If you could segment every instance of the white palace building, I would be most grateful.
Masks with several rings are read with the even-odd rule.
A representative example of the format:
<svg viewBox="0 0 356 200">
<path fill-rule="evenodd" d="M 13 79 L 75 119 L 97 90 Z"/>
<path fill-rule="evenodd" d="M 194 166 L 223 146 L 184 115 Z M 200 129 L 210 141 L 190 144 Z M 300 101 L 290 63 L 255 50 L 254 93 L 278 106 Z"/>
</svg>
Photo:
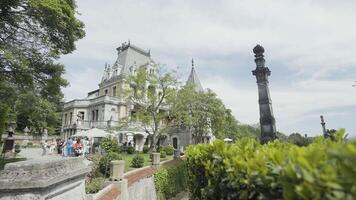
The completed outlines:
<svg viewBox="0 0 356 200">
<path fill-rule="evenodd" d="M 65 140 L 78 132 L 95 128 L 105 130 L 110 129 L 117 137 L 121 143 L 133 141 L 135 145 L 136 150 L 141 151 L 148 135 L 147 131 L 143 127 L 139 122 L 132 122 L 122 128 L 121 123 L 135 113 L 135 106 L 131 101 L 124 97 L 124 90 L 126 78 L 140 68 L 144 68 L 149 74 L 153 74 L 157 72 L 157 66 L 155 62 L 151 57 L 150 51 L 146 51 L 138 47 L 129 43 L 123 43 L 117 50 L 118 55 L 116 60 L 112 66 L 106 64 L 102 79 L 99 84 L 99 89 L 89 92 L 86 98 L 69 101 L 64 104 L 62 120 L 62 136 Z M 193 141 L 192 135 L 188 129 L 179 127 L 171 130 L 166 139 L 161 143 L 167 143 L 171 144 L 176 148 L 183 149 Z M 197 90 L 204 91 L 193 65 L 187 83 L 194 84 Z M 213 137 L 211 133 L 206 135 L 207 142 Z"/>
</svg>

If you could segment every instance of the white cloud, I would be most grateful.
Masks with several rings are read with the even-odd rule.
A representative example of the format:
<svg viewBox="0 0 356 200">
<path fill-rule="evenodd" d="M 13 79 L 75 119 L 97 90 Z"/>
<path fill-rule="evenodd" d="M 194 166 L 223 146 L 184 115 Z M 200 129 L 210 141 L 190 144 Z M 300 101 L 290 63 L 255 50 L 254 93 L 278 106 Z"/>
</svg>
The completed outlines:
<svg viewBox="0 0 356 200">
<path fill-rule="evenodd" d="M 254 83 L 239 82 L 239 77 L 252 75 L 236 74 L 236 80 L 227 79 L 219 70 L 227 69 L 230 74 L 236 73 L 230 68 L 235 64 L 233 60 L 225 60 L 226 56 L 235 56 L 251 64 L 248 68 L 253 67 L 252 47 L 259 42 L 265 47 L 267 63 L 279 63 L 295 74 L 290 80 L 283 80 L 285 84 L 275 84 L 271 81 L 271 94 L 279 129 L 288 133 L 294 131 L 307 130 L 308 126 L 315 126 L 311 122 L 300 128 L 294 126 L 300 122 L 319 115 L 312 112 L 325 112 L 330 109 L 356 105 L 356 89 L 351 87 L 356 75 L 356 60 L 354 56 L 356 49 L 356 26 L 355 1 L 307 0 L 283 0 L 267 1 L 263 0 L 187 1 L 164 1 L 108 0 L 104 2 L 92 0 L 78 0 L 79 17 L 86 25 L 86 37 L 77 43 L 78 50 L 68 59 L 64 59 L 68 72 L 66 76 L 72 85 L 64 90 L 67 99 L 83 97 L 85 93 L 97 86 L 105 61 L 114 62 L 116 53 L 115 48 L 128 39 L 133 43 L 146 49 L 151 48 L 152 56 L 159 62 L 165 63 L 169 66 L 188 65 L 191 58 L 202 58 L 201 62 L 219 63 L 210 76 L 208 71 L 201 78 L 204 85 L 213 89 L 234 112 L 239 120 L 250 123 L 258 122 L 257 92 Z M 93 58 L 102 63 L 100 66 L 89 64 L 85 66 L 80 74 L 76 74 L 74 60 L 86 63 Z M 282 80 L 283 77 L 275 77 L 277 67 L 271 66 L 273 80 Z M 356 132 L 356 127 L 349 123 L 347 125 Z M 208 70 L 214 70 L 211 65 Z M 356 118 L 355 114 L 350 116 Z"/>
</svg>

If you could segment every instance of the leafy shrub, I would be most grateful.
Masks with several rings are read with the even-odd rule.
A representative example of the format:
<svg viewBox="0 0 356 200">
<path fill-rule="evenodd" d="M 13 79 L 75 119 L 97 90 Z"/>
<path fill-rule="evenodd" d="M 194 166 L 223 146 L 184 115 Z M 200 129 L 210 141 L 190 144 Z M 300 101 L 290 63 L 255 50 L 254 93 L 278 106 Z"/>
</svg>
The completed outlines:
<svg viewBox="0 0 356 200">
<path fill-rule="evenodd" d="M 134 156 L 131 162 L 131 166 L 135 168 L 138 168 L 143 167 L 144 161 L 144 157 L 141 155 L 138 154 Z"/>
<path fill-rule="evenodd" d="M 166 158 L 166 154 L 167 155 L 165 151 L 161 151 L 160 154 L 160 158 Z"/>
<path fill-rule="evenodd" d="M 245 138 L 239 140 L 234 144 L 225 144 L 221 141 L 215 141 L 213 145 L 201 144 L 189 147 L 186 151 L 190 194 L 192 200 L 203 199 L 325 199 L 329 200 L 334 199 L 356 199 L 356 170 L 354 170 L 356 165 L 356 140 L 346 144 L 342 139 L 334 141 L 328 139 L 318 138 L 311 144 L 306 147 L 302 147 L 286 142 L 274 141 L 264 145 L 253 139 Z M 338 135 L 343 135 L 344 130 L 340 130 Z M 334 138 L 343 138 L 338 136 Z"/>
<path fill-rule="evenodd" d="M 111 152 L 115 152 L 120 153 L 120 149 L 121 150 L 119 146 L 118 142 L 115 138 L 109 137 L 105 137 L 107 138 L 103 138 L 100 143 L 101 147 L 108 153 Z"/>
<path fill-rule="evenodd" d="M 19 144 L 15 144 L 14 149 L 15 153 L 17 154 L 21 152 L 21 148 Z"/>
<path fill-rule="evenodd" d="M 106 177 L 108 177 L 110 173 L 110 162 L 114 160 L 122 160 L 122 159 L 121 155 L 115 152 L 110 152 L 103 156 L 101 157 L 99 163 L 99 169 L 102 174 Z"/>
<path fill-rule="evenodd" d="M 148 153 L 149 151 L 149 147 L 148 146 L 144 146 L 143 149 L 143 153 Z"/>
<path fill-rule="evenodd" d="M 131 146 L 130 145 L 127 149 L 127 153 L 130 154 L 131 154 L 135 153 L 135 148 Z"/>
<path fill-rule="evenodd" d="M 101 177 L 96 177 L 98 178 L 94 178 L 87 182 L 86 183 L 85 187 L 86 193 L 96 193 L 101 190 L 104 186 L 105 178 Z"/>
<path fill-rule="evenodd" d="M 167 155 L 173 155 L 174 154 L 174 150 L 175 150 L 173 146 L 171 145 L 166 145 L 162 147 L 161 152 L 162 150 L 166 152 Z"/>
<path fill-rule="evenodd" d="M 175 165 L 161 168 L 154 176 L 155 187 L 157 192 L 158 199 L 167 199 L 174 196 L 180 192 L 186 190 L 187 188 L 187 169 L 186 165 L 182 160 Z"/>
<path fill-rule="evenodd" d="M 28 142 L 27 145 L 27 147 L 32 147 L 33 145 L 33 143 L 32 142 Z"/>
</svg>

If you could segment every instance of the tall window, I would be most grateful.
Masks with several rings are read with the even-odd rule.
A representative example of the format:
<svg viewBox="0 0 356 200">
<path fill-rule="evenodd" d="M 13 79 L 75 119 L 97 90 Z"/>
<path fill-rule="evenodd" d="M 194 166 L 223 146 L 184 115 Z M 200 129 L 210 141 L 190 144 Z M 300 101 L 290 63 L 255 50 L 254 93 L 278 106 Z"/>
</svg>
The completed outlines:
<svg viewBox="0 0 356 200">
<path fill-rule="evenodd" d="M 105 93 L 106 96 L 108 94 L 108 90 L 106 88 Z"/>
<path fill-rule="evenodd" d="M 69 124 L 73 123 L 72 122 L 72 120 L 73 114 L 74 113 L 70 112 L 70 117 L 69 121 L 70 119 Z"/>
<path fill-rule="evenodd" d="M 96 116 L 95 120 L 98 121 L 98 110 L 96 110 L 95 113 L 95 118 Z"/>
<path fill-rule="evenodd" d="M 64 116 L 64 124 L 67 125 L 67 112 Z"/>
<path fill-rule="evenodd" d="M 95 119 L 95 112 L 96 111 L 92 110 L 92 121 L 96 120 Z"/>
<path fill-rule="evenodd" d="M 112 94 L 114 95 L 112 96 L 116 96 L 116 86 L 114 86 L 112 90 L 113 90 Z"/>
<path fill-rule="evenodd" d="M 85 112 L 79 112 L 78 115 L 79 113 L 79 118 L 80 120 L 84 120 Z"/>
</svg>

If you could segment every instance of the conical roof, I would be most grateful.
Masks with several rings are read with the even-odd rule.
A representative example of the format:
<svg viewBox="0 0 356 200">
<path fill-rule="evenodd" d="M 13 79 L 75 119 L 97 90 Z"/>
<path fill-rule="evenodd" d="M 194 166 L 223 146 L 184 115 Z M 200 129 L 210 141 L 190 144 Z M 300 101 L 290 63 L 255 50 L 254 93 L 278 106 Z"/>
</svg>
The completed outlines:
<svg viewBox="0 0 356 200">
<path fill-rule="evenodd" d="M 193 59 L 192 62 L 192 68 L 190 74 L 186 83 L 187 85 L 190 84 L 194 85 L 194 86 L 196 90 L 196 91 L 203 92 L 204 90 L 199 79 L 197 74 L 195 70 L 194 63 Z"/>
</svg>

